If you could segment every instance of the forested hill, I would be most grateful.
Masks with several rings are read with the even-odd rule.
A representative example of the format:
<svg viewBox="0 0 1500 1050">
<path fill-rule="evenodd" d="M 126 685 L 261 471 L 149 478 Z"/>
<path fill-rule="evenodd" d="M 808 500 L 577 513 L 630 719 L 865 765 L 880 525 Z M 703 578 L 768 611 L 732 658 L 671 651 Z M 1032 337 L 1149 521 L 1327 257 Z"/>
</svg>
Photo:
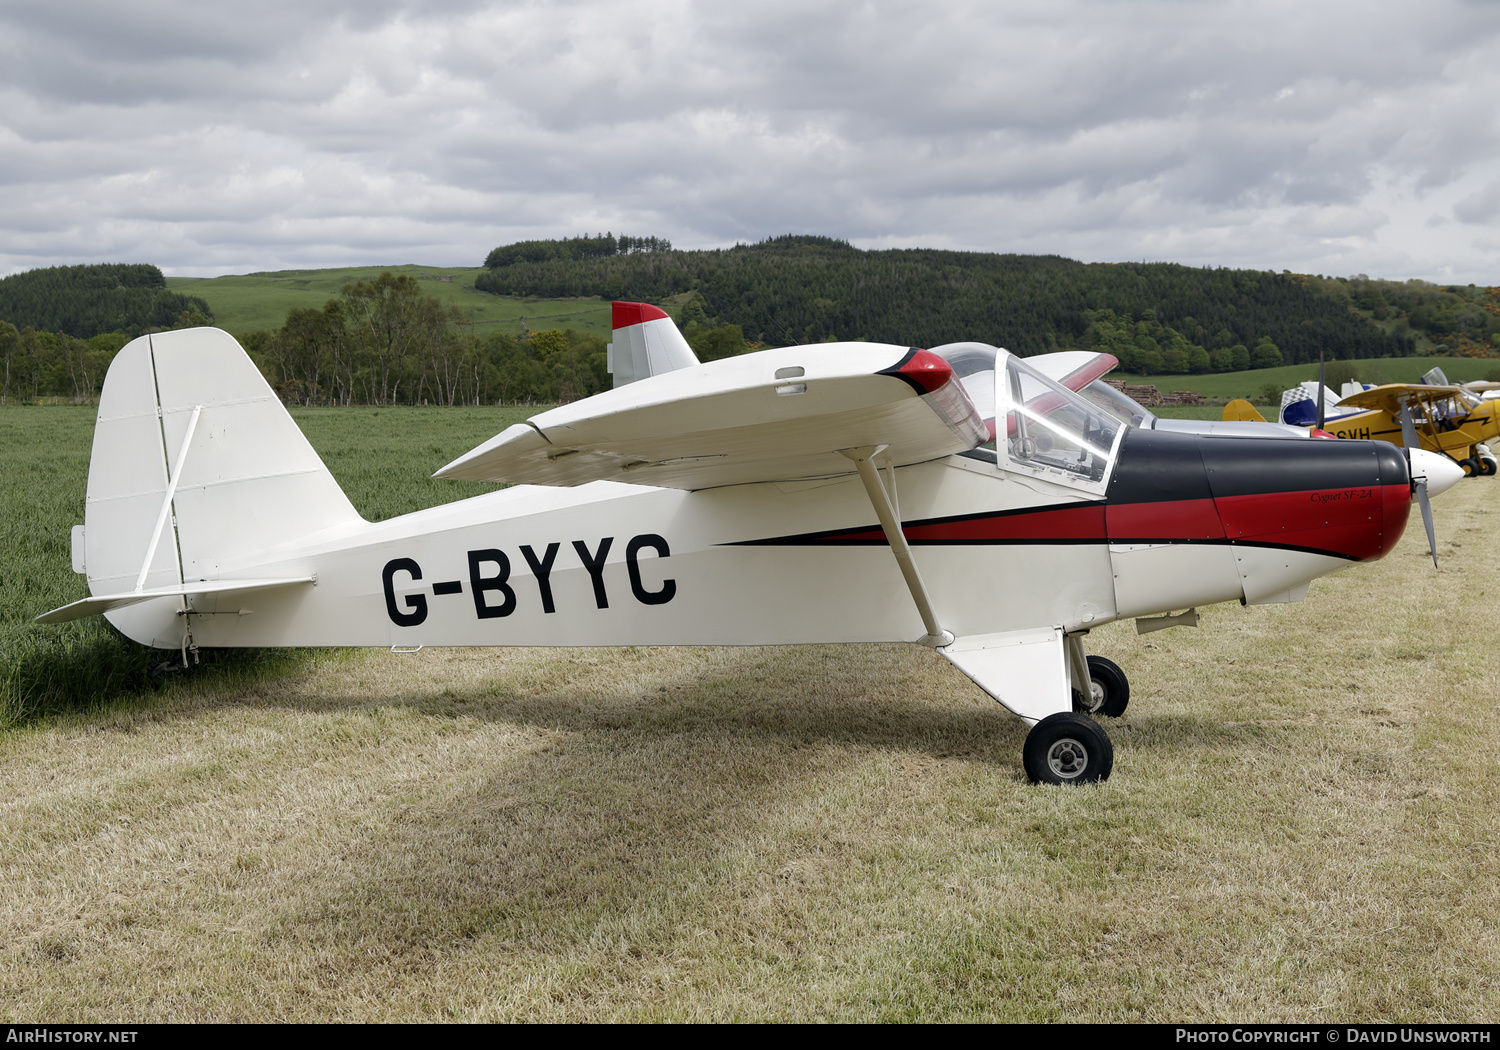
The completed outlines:
<svg viewBox="0 0 1500 1050">
<path fill-rule="evenodd" d="M 864 251 L 832 238 L 789 236 L 723 250 L 638 252 L 590 258 L 529 260 L 502 253 L 491 258 L 508 260 L 476 278 L 475 288 L 499 294 L 565 297 L 584 296 L 659 301 L 694 290 L 701 295 L 706 316 L 739 326 L 748 340 L 774 345 L 820 341 L 833 337 L 929 346 L 966 339 L 995 343 L 1027 355 L 1062 348 L 1121 344 L 1128 337 L 1139 347 L 1194 354 L 1275 344 L 1285 364 L 1316 360 L 1321 349 L 1330 359 L 1405 356 L 1413 352 L 1412 339 L 1389 332 L 1291 274 L 1190 267 L 1165 263 L 1086 264 L 1056 256 L 1032 256 L 917 249 Z"/>
<path fill-rule="evenodd" d="M 63 333 L 83 340 L 102 333 L 139 334 L 146 330 L 172 327 L 185 315 L 211 319 L 209 307 L 202 299 L 168 291 L 161 271 L 152 264 L 95 264 L 32 270 L 0 279 L 0 320 L 21 328 Z"/>
</svg>

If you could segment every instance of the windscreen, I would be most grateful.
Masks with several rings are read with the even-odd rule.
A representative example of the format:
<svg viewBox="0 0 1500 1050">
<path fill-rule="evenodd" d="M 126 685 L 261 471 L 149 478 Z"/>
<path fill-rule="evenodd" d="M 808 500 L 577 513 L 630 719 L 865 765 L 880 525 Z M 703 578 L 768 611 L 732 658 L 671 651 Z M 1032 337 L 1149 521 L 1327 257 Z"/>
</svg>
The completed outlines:
<svg viewBox="0 0 1500 1050">
<path fill-rule="evenodd" d="M 1123 423 L 1097 405 L 1050 380 L 1012 355 L 1006 355 L 1004 384 L 997 392 L 997 398 L 1004 402 L 1006 450 L 1013 463 L 1068 475 L 1079 480 L 1100 481 L 1107 471 Z"/>
</svg>

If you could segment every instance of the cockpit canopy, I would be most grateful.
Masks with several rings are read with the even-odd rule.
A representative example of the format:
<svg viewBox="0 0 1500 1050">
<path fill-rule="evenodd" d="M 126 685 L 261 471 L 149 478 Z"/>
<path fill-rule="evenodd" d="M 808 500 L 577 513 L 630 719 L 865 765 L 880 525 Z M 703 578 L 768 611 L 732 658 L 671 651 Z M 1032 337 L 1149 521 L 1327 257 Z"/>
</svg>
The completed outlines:
<svg viewBox="0 0 1500 1050">
<path fill-rule="evenodd" d="M 983 418 L 991 436 L 997 463 L 1076 481 L 1101 482 L 1107 474 L 1123 424 L 1109 412 L 1041 374 L 1007 351 L 982 343 L 969 342 L 946 345 L 933 350 L 948 362 Z"/>
</svg>

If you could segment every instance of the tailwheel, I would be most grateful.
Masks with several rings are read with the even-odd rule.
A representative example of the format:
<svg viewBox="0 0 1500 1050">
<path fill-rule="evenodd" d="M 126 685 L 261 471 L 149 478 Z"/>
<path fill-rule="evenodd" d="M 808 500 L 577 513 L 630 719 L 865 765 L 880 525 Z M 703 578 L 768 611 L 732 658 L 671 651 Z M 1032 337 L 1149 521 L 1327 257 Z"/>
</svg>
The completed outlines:
<svg viewBox="0 0 1500 1050">
<path fill-rule="evenodd" d="M 1074 691 L 1074 710 L 1085 714 L 1118 717 L 1124 713 L 1129 702 L 1130 690 L 1127 677 L 1119 666 L 1104 657 L 1091 655 L 1086 658 L 1090 682 L 1089 696 L 1085 697 Z"/>
<path fill-rule="evenodd" d="M 1023 764 L 1028 777 L 1034 783 L 1049 784 L 1072 784 L 1104 781 L 1110 776 L 1113 762 L 1113 746 L 1106 732 L 1089 717 L 1071 712 L 1059 712 L 1042 719 L 1030 731 L 1023 746 Z"/>
</svg>

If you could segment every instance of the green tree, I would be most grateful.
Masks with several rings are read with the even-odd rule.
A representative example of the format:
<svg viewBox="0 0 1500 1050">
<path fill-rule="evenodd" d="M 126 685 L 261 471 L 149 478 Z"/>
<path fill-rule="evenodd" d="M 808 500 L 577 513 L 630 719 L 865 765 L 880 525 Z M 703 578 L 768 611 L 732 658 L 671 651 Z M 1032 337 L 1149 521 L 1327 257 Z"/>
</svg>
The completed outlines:
<svg viewBox="0 0 1500 1050">
<path fill-rule="evenodd" d="M 567 335 L 563 330 L 553 329 L 544 330 L 531 332 L 528 338 L 530 345 L 544 361 L 556 355 L 567 353 L 569 342 Z"/>
<path fill-rule="evenodd" d="M 414 367 L 431 353 L 433 343 L 443 338 L 445 323 L 441 300 L 423 293 L 417 280 L 408 274 L 395 275 L 387 271 L 372 281 L 345 286 L 341 292 L 352 333 L 369 361 L 369 399 L 380 405 L 398 401 L 402 382 L 419 382 L 420 376 Z"/>
<path fill-rule="evenodd" d="M 741 327 L 737 325 L 721 325 L 708 330 L 699 329 L 694 325 L 690 325 L 691 333 L 685 336 L 695 355 L 701 361 L 705 362 L 733 356 L 746 352 L 747 347 Z"/>
<path fill-rule="evenodd" d="M 1250 367 L 1257 369 L 1279 367 L 1284 363 L 1281 352 L 1276 345 L 1267 338 L 1262 338 L 1250 354 Z"/>
<path fill-rule="evenodd" d="M 20 334 L 16 327 L 8 322 L 0 321 L 0 358 L 3 358 L 3 384 L 0 384 L 0 404 L 8 403 L 11 383 L 13 359 L 20 350 Z"/>
<path fill-rule="evenodd" d="M 1324 382 L 1327 387 L 1335 391 L 1340 390 L 1345 383 L 1358 381 L 1360 372 L 1358 365 L 1350 361 L 1334 361 L 1326 363 L 1324 370 Z"/>
</svg>

